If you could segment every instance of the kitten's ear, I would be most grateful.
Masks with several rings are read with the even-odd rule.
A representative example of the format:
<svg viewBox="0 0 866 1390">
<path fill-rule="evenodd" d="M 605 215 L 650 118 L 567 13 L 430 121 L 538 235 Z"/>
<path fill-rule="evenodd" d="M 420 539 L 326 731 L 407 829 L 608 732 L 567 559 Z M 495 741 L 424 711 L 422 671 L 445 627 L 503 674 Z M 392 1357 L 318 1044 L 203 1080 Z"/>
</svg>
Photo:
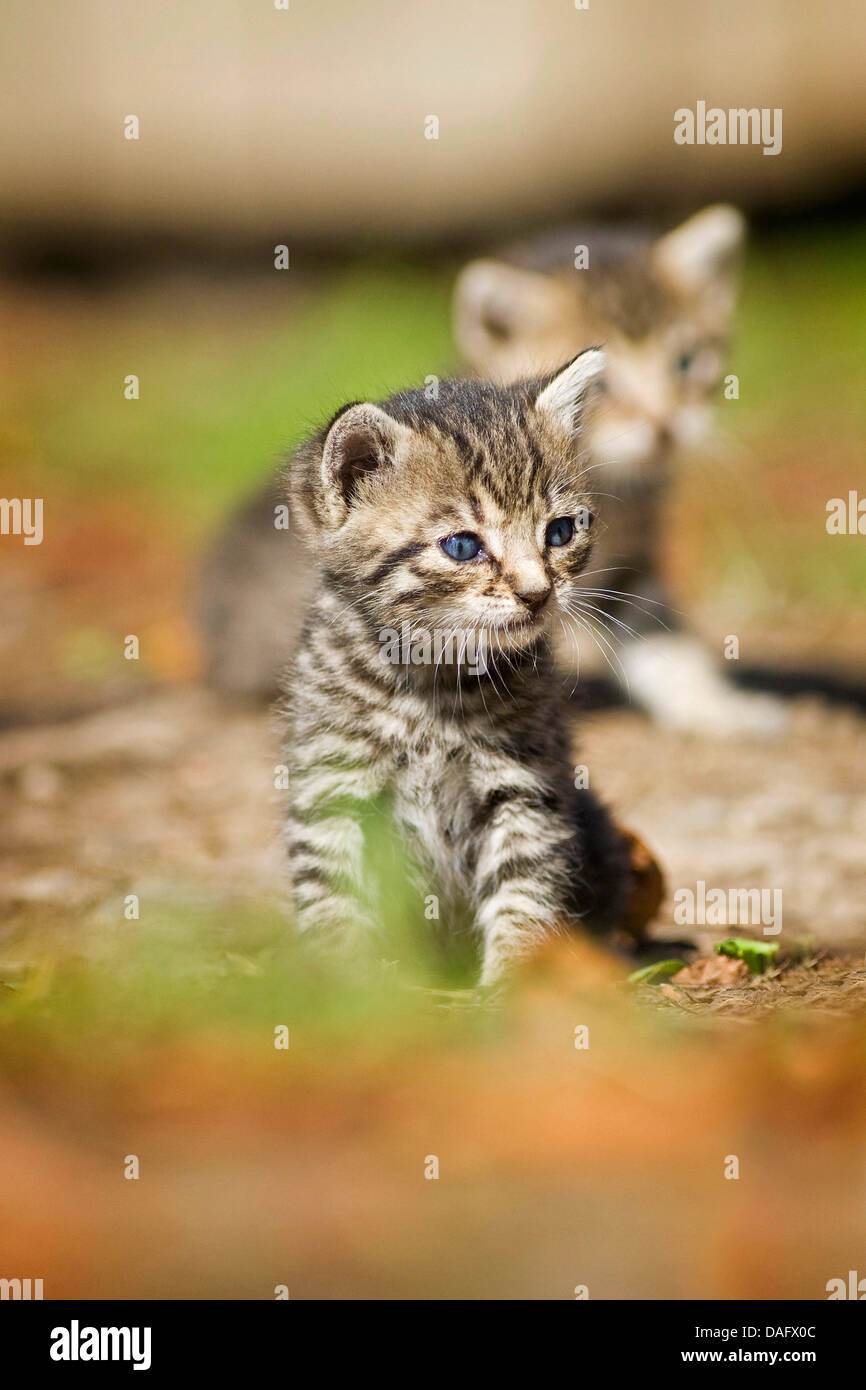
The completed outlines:
<svg viewBox="0 0 866 1390">
<path fill-rule="evenodd" d="M 535 410 L 551 415 L 570 433 L 576 432 L 590 398 L 598 393 L 606 366 L 605 355 L 600 348 L 594 347 L 582 352 L 553 378 L 538 396 L 535 402 Z"/>
<path fill-rule="evenodd" d="M 659 239 L 653 247 L 653 262 L 660 275 L 677 289 L 692 294 L 700 294 L 720 287 L 732 290 L 738 257 L 744 241 L 746 226 L 744 218 L 734 207 L 727 205 L 714 205 L 704 209 Z"/>
<path fill-rule="evenodd" d="M 406 452 L 413 433 L 371 402 L 350 405 L 338 416 L 329 429 L 323 446 L 320 474 L 325 517 L 331 524 L 340 525 L 355 500 L 362 480 L 384 466 L 395 464 Z"/>
<path fill-rule="evenodd" d="M 550 276 L 492 260 L 478 260 L 469 264 L 459 276 L 455 287 L 453 316 L 456 342 L 464 359 L 477 370 L 486 371 L 497 354 L 512 343 L 544 331 L 549 326 L 558 328 L 563 316 L 562 289 Z"/>
</svg>

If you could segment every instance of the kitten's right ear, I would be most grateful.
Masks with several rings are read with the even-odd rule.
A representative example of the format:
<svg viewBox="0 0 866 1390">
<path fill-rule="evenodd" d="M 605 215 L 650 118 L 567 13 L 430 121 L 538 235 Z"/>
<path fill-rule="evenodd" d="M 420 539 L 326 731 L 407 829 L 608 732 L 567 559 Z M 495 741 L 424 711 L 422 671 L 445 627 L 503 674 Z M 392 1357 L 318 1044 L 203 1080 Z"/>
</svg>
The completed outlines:
<svg viewBox="0 0 866 1390">
<path fill-rule="evenodd" d="M 486 259 L 472 262 L 461 273 L 455 286 L 453 316 L 456 342 L 463 358 L 476 370 L 486 372 L 499 352 L 524 338 L 543 332 L 549 326 L 558 327 L 562 319 L 562 290 L 552 278 L 542 273 L 511 266 L 505 263 Z"/>
<path fill-rule="evenodd" d="M 746 225 L 743 215 L 734 207 L 727 205 L 713 205 L 703 209 L 660 238 L 653 247 L 652 255 L 655 266 L 663 277 L 677 288 L 690 294 L 704 294 L 721 285 L 733 285 L 738 257 L 745 239 Z"/>
<path fill-rule="evenodd" d="M 384 466 L 392 465 L 406 454 L 412 432 L 373 403 L 361 403 L 349 406 L 337 416 L 327 433 L 322 452 L 320 471 L 321 494 L 325 519 L 332 525 L 339 525 L 356 499 L 362 481 Z"/>
<path fill-rule="evenodd" d="M 583 351 L 551 380 L 538 396 L 535 402 L 535 409 L 552 417 L 570 434 L 574 433 L 580 425 L 589 398 L 601 386 L 606 365 L 605 355 L 599 347 L 593 347 Z"/>
</svg>

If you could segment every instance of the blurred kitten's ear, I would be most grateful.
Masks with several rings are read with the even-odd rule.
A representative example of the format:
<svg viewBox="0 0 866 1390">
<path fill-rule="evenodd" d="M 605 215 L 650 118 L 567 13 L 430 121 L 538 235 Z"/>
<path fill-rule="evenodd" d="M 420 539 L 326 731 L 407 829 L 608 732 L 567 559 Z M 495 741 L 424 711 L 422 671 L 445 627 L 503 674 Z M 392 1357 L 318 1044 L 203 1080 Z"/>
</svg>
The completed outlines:
<svg viewBox="0 0 866 1390">
<path fill-rule="evenodd" d="M 605 354 L 596 346 L 582 352 L 553 378 L 538 396 L 535 402 L 535 410 L 553 415 L 570 434 L 577 429 L 590 398 L 599 393 L 606 365 Z"/>
<path fill-rule="evenodd" d="M 731 304 L 738 259 L 745 237 L 746 226 L 744 218 L 734 207 L 727 205 L 714 205 L 704 209 L 659 239 L 653 247 L 653 262 L 658 273 L 676 289 L 686 293 L 700 295 L 717 292 Z"/>
<path fill-rule="evenodd" d="M 326 436 L 321 457 L 320 476 L 325 520 L 338 526 L 355 500 L 361 482 L 383 466 L 393 464 L 407 452 L 413 433 L 373 403 L 358 403 L 345 408 L 332 423 Z"/>
<path fill-rule="evenodd" d="M 453 312 L 456 343 L 464 359 L 477 370 L 485 372 L 499 352 L 514 342 L 560 325 L 563 314 L 561 287 L 548 275 L 491 260 L 478 260 L 469 264 L 459 276 L 455 287 Z"/>
</svg>

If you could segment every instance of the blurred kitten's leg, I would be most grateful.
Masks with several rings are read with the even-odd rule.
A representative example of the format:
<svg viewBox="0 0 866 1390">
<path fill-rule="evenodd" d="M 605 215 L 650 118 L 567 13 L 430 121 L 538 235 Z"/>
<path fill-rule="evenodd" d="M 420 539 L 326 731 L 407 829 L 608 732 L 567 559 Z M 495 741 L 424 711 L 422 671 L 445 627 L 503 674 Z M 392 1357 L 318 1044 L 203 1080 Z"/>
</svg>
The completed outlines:
<svg viewBox="0 0 866 1390">
<path fill-rule="evenodd" d="M 720 737 L 742 734 L 767 737 L 779 734 L 787 725 L 788 715 L 783 704 L 772 696 L 743 692 L 726 680 L 723 671 L 698 639 L 688 633 L 661 633 L 623 642 L 618 652 L 632 700 L 643 707 L 660 725 Z"/>
</svg>

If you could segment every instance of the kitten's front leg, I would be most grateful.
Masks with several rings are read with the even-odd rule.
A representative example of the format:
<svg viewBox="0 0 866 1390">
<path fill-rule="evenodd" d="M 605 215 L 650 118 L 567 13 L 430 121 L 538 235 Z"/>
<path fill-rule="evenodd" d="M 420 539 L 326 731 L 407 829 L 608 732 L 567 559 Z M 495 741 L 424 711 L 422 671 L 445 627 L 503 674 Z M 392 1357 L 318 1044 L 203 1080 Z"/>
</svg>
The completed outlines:
<svg viewBox="0 0 866 1390">
<path fill-rule="evenodd" d="M 574 834 L 565 821 L 542 804 L 537 791 L 511 784 L 488 793 L 488 802 L 492 807 L 480 832 L 474 877 L 477 922 L 483 937 L 483 959 L 480 985 L 487 988 L 499 982 L 515 964 L 533 952 L 544 939 L 565 925 L 568 917 L 569 851 Z"/>
<path fill-rule="evenodd" d="M 351 762 L 348 749 L 341 749 L 333 734 L 297 741 L 289 750 L 289 811 L 284 829 L 299 931 L 312 931 L 345 946 L 356 947 L 376 929 L 361 901 L 363 877 L 363 836 L 361 818 L 365 804 L 378 795 L 385 783 L 384 769 L 374 760 L 360 764 Z"/>
</svg>

